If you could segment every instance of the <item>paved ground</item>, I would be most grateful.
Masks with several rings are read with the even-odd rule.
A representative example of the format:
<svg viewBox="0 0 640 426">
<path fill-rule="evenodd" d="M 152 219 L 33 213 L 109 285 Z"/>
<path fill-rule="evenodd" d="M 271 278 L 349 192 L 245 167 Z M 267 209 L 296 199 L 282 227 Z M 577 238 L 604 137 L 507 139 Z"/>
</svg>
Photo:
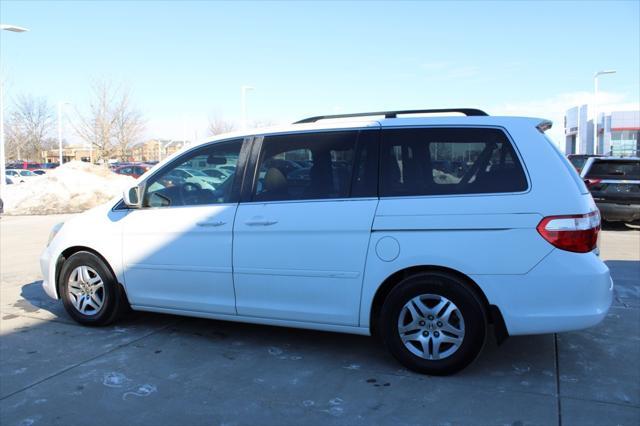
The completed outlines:
<svg viewBox="0 0 640 426">
<path fill-rule="evenodd" d="M 51 227 L 60 217 L 3 217 L 0 221 L 1 242 L 0 329 L 0 425 L 141 424 L 145 425 L 326 424 L 487 424 L 640 425 L 640 231 L 616 229 L 603 232 L 601 253 L 614 274 L 617 298 L 606 320 L 597 327 L 582 332 L 511 338 L 499 349 L 491 340 L 477 362 L 454 377 L 436 378 L 417 375 L 404 370 L 372 338 L 138 313 L 111 327 L 93 330 L 75 325 L 63 311 L 60 303 L 49 300 L 41 290 L 37 258 Z"/>
</svg>

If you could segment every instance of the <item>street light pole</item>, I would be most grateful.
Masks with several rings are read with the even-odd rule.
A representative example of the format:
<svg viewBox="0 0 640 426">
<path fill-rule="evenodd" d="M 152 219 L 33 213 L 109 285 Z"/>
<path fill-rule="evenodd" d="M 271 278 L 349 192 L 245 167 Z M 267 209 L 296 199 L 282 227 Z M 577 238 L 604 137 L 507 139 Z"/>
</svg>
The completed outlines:
<svg viewBox="0 0 640 426">
<path fill-rule="evenodd" d="M 5 162 L 5 143 L 4 120 L 3 77 L 0 75 L 0 194 L 3 194 L 6 185 Z M 29 31 L 28 29 L 14 25 L 0 24 L 0 31 L 3 30 L 19 33 Z"/>
<path fill-rule="evenodd" d="M 241 119 L 241 128 L 242 130 L 246 129 L 247 125 L 247 119 L 246 98 L 246 92 L 250 90 L 254 90 L 254 88 L 250 86 L 241 86 L 241 110 L 242 114 Z"/>
<path fill-rule="evenodd" d="M 594 113 L 593 126 L 594 148 L 594 152 L 598 153 L 598 106 L 598 79 L 599 75 L 612 74 L 616 73 L 616 70 L 602 70 L 604 71 L 599 71 L 594 74 Z M 600 154 L 605 154 L 603 145 L 603 152 Z M 604 139 L 603 142 L 604 145 Z"/>
<path fill-rule="evenodd" d="M 65 105 L 69 104 L 69 102 L 59 102 L 57 110 L 58 120 L 58 138 L 59 162 L 59 166 L 62 166 L 63 162 L 63 156 L 62 133 L 62 117 L 64 104 Z"/>
</svg>

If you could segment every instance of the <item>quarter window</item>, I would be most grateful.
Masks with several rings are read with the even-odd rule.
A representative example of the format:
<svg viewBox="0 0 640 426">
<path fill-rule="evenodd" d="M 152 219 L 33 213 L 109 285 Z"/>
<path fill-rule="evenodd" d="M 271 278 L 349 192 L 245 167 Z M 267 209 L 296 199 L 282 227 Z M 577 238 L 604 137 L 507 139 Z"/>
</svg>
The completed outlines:
<svg viewBox="0 0 640 426">
<path fill-rule="evenodd" d="M 185 155 L 167 166 L 149 179 L 146 183 L 143 205 L 147 207 L 159 207 L 201 205 L 225 203 L 231 202 L 231 198 L 235 176 L 235 170 L 243 140 L 217 143 L 197 149 Z M 220 174 L 216 174 L 217 170 L 225 170 Z M 226 169 L 219 169 L 224 165 Z"/>
<path fill-rule="evenodd" d="M 312 133 L 267 136 L 264 141 L 258 168 L 258 173 L 252 196 L 253 201 L 270 201 L 316 199 L 344 198 L 349 196 L 357 132 L 334 132 Z"/>
<path fill-rule="evenodd" d="M 506 135 L 498 129 L 478 128 L 426 128 L 421 129 L 397 129 L 383 130 L 381 150 L 381 165 L 380 196 L 442 195 L 449 194 L 498 193 L 523 191 L 527 189 L 527 181 L 522 167 Z"/>
</svg>

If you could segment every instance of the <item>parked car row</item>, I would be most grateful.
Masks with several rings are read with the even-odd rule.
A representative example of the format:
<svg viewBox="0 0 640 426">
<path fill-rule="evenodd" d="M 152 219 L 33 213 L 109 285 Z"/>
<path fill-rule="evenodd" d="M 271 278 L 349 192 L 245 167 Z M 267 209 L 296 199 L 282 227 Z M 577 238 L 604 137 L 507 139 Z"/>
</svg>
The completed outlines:
<svg viewBox="0 0 640 426">
<path fill-rule="evenodd" d="M 55 168 L 60 165 L 57 163 L 42 163 L 23 161 L 15 161 L 10 163 L 6 164 L 6 169 L 15 169 L 38 170 L 46 170 Z"/>
</svg>

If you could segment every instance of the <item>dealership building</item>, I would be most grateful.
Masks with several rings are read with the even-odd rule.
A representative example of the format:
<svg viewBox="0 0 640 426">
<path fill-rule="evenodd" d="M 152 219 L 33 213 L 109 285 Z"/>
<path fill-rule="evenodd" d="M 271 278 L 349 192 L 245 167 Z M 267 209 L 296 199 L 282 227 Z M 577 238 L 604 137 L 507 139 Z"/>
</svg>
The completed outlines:
<svg viewBox="0 0 640 426">
<path fill-rule="evenodd" d="M 593 134 L 593 120 L 588 120 L 588 105 L 582 105 L 566 110 L 564 121 L 565 137 L 565 154 L 601 154 L 619 156 L 635 156 L 640 155 L 640 111 L 616 111 L 598 114 L 598 122 L 597 139 Z"/>
</svg>

